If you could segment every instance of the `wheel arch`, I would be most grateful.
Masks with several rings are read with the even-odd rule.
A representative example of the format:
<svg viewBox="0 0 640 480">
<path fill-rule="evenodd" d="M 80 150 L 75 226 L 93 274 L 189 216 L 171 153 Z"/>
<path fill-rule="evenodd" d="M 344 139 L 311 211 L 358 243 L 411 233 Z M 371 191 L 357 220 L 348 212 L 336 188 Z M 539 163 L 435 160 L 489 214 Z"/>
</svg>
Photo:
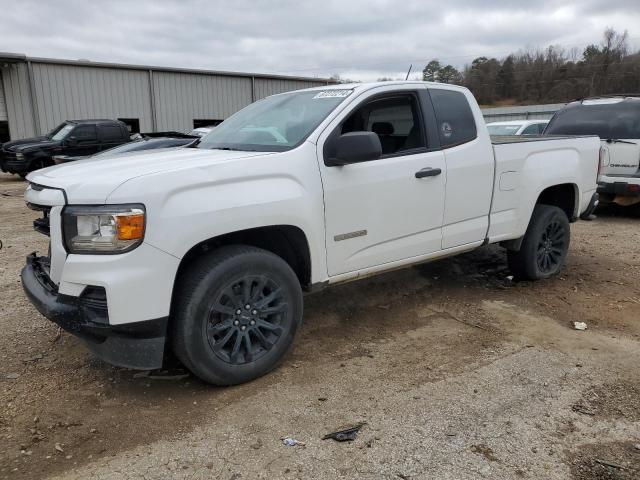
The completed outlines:
<svg viewBox="0 0 640 480">
<path fill-rule="evenodd" d="M 579 201 L 579 187 L 574 183 L 563 183 L 549 186 L 542 189 L 537 196 L 535 201 L 530 208 L 528 220 L 524 227 L 522 235 L 517 238 L 500 242 L 500 245 L 510 251 L 519 251 L 522 245 L 526 231 L 531 220 L 535 207 L 541 204 L 555 206 L 561 209 L 567 216 L 568 222 L 574 222 L 578 219 Z"/>
<path fill-rule="evenodd" d="M 579 187 L 574 183 L 564 183 L 550 186 L 548 186 L 540 192 L 534 206 L 540 204 L 555 206 L 564 211 L 567 217 L 570 222 L 574 222 L 578 219 L 579 199 Z"/>
<path fill-rule="evenodd" d="M 175 283 L 179 281 L 181 273 L 200 256 L 217 248 L 227 245 L 248 245 L 264 249 L 282 258 L 294 271 L 303 289 L 308 289 L 311 285 L 311 254 L 308 239 L 303 230 L 296 226 L 290 225 L 272 225 L 240 230 L 223 234 L 203 240 L 191 247 L 182 258 L 177 271 Z M 174 282 L 174 292 L 177 287 Z"/>
</svg>

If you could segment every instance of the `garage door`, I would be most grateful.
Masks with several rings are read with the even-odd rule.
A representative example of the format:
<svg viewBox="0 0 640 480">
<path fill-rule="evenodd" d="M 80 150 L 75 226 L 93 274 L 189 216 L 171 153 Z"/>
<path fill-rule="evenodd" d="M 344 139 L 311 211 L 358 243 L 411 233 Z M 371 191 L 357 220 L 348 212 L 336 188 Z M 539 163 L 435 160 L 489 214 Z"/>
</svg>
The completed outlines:
<svg viewBox="0 0 640 480">
<path fill-rule="evenodd" d="M 8 120 L 4 93 L 2 82 L 0 81 L 0 121 L 6 121 Z M 1 78 L 2 73 L 0 71 L 0 80 L 3 80 Z"/>
</svg>

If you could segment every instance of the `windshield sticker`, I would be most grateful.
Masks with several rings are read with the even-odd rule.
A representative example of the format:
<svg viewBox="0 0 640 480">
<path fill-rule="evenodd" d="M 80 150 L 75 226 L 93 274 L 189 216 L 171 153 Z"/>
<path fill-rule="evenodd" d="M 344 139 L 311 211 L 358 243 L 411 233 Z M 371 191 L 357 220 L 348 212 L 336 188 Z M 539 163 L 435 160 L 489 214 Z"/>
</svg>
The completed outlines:
<svg viewBox="0 0 640 480">
<path fill-rule="evenodd" d="M 340 90 L 328 90 L 322 91 L 315 95 L 312 99 L 329 98 L 344 98 L 350 95 L 354 91 L 350 89 Z"/>
</svg>

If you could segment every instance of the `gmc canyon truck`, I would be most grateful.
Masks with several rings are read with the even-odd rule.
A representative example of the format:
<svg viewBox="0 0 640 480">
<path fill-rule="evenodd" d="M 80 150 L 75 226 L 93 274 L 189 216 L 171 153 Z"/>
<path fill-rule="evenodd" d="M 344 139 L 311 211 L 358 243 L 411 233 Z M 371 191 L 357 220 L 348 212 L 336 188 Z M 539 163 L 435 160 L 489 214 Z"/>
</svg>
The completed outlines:
<svg viewBox="0 0 640 480">
<path fill-rule="evenodd" d="M 303 293 L 373 274 L 461 253 L 492 243 L 504 245 L 511 270 L 521 279 L 544 279 L 559 272 L 570 244 L 570 223 L 589 213 L 595 207 L 600 144 L 598 137 L 490 139 L 479 108 L 471 93 L 463 87 L 419 82 L 388 82 L 330 86 L 274 95 L 246 107 L 217 127 L 194 147 L 100 160 L 91 160 L 51 167 L 30 174 L 25 197 L 30 207 L 44 214 L 33 223 L 37 231 L 50 236 L 50 252 L 45 256 L 30 255 L 21 275 L 24 290 L 35 307 L 46 317 L 81 338 L 98 357 L 118 366 L 142 369 L 160 368 L 166 348 L 171 348 L 186 367 L 206 382 L 225 386 L 248 381 L 271 371 L 289 350 L 303 319 Z"/>
</svg>

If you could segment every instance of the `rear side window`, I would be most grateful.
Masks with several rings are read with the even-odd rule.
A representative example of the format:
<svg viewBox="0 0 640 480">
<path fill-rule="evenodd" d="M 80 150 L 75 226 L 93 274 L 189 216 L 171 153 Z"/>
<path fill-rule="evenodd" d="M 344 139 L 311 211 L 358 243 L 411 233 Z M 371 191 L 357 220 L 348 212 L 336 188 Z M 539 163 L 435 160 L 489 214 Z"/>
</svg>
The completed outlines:
<svg viewBox="0 0 640 480">
<path fill-rule="evenodd" d="M 430 89 L 429 91 L 434 108 L 442 148 L 447 148 L 474 140 L 477 136 L 476 124 L 472 111 L 464 94 L 456 91 L 441 89 Z"/>
<path fill-rule="evenodd" d="M 583 104 L 572 104 L 557 112 L 545 130 L 545 134 L 558 135 L 596 135 L 603 139 L 640 139 L 640 100 L 635 100 L 601 102 L 585 100 Z"/>
<path fill-rule="evenodd" d="M 104 125 L 100 127 L 101 135 L 102 140 L 107 141 L 115 140 L 119 140 L 123 138 L 123 133 L 121 128 L 117 125 Z"/>
<path fill-rule="evenodd" d="M 93 125 L 81 125 L 76 127 L 73 131 L 72 135 L 76 137 L 78 140 L 89 141 L 97 139 L 96 127 Z"/>
</svg>

